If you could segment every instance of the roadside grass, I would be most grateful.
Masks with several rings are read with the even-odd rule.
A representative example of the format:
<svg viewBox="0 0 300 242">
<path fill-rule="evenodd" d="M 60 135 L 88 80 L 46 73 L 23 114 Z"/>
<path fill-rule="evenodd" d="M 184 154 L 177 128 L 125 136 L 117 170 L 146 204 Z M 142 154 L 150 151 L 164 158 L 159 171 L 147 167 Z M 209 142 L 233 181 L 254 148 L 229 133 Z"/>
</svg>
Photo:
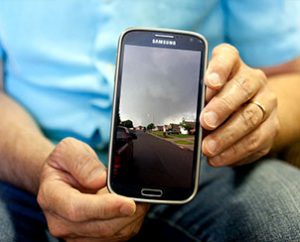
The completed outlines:
<svg viewBox="0 0 300 242">
<path fill-rule="evenodd" d="M 193 145 L 193 142 L 185 140 L 177 140 L 173 142 L 176 142 L 174 143 L 185 145 Z"/>
<path fill-rule="evenodd" d="M 163 131 L 152 131 L 151 133 L 155 135 L 163 138 L 172 139 L 173 137 L 169 135 L 164 136 Z"/>
<path fill-rule="evenodd" d="M 174 134 L 176 135 L 171 135 L 177 138 L 190 138 L 195 137 L 193 135 L 183 134 Z"/>
<path fill-rule="evenodd" d="M 172 134 L 168 135 L 167 133 L 165 136 L 163 131 L 152 131 L 151 134 L 156 135 L 156 136 L 168 139 L 180 139 L 193 138 L 194 136 L 195 135 L 183 134 Z M 192 144 L 191 142 L 187 141 L 185 141 L 190 143 L 188 144 Z M 182 140 L 183 142 L 186 140 Z M 179 142 L 175 142 L 178 143 L 179 145 Z"/>
</svg>

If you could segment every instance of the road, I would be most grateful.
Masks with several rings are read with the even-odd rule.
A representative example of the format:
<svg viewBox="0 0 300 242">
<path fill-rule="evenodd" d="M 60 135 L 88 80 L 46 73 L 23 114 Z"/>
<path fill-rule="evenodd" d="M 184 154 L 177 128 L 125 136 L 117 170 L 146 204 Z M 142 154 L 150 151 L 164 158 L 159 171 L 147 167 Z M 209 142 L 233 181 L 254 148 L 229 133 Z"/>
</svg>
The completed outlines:
<svg viewBox="0 0 300 242">
<path fill-rule="evenodd" d="M 190 185 L 191 177 L 193 153 L 192 151 L 183 149 L 172 143 L 142 131 L 136 131 L 137 139 L 133 141 L 133 160 L 132 167 L 134 171 L 131 175 L 133 180 L 137 179 L 142 181 L 145 186 L 148 184 L 153 184 L 157 186 L 164 184 L 168 186 L 181 187 L 186 187 Z"/>
</svg>

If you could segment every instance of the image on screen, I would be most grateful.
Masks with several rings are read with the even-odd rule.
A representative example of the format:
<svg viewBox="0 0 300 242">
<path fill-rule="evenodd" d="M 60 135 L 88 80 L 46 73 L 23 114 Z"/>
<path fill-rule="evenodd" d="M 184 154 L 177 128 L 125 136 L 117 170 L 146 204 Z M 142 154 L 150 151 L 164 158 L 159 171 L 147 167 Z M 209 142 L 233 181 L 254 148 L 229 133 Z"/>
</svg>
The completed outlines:
<svg viewBox="0 0 300 242">
<path fill-rule="evenodd" d="M 113 165 L 112 174 L 114 178 L 123 183 L 138 184 L 148 187 L 154 186 L 177 187 L 185 188 L 191 186 L 193 164 L 198 96 L 201 52 L 192 50 L 182 50 L 166 48 L 156 48 L 143 46 L 125 45 L 124 51 L 119 108 L 116 112 L 116 122 L 115 141 L 113 153 Z"/>
</svg>

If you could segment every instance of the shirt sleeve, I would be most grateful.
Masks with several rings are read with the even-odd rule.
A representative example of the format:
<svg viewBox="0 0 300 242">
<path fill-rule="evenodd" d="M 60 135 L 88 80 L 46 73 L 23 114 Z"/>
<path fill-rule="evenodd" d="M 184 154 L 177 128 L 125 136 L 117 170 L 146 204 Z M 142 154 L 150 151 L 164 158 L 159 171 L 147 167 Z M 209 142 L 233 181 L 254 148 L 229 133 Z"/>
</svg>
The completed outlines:
<svg viewBox="0 0 300 242">
<path fill-rule="evenodd" d="M 243 60 L 250 66 L 259 67 L 277 65 L 291 60 L 300 56 L 300 19 L 299 15 L 300 9 L 300 1 L 286 0 L 263 0 L 259 1 L 247 0 L 242 1 L 236 0 L 231 1 L 224 1 L 225 23 L 225 35 L 226 41 L 237 47 Z"/>
</svg>

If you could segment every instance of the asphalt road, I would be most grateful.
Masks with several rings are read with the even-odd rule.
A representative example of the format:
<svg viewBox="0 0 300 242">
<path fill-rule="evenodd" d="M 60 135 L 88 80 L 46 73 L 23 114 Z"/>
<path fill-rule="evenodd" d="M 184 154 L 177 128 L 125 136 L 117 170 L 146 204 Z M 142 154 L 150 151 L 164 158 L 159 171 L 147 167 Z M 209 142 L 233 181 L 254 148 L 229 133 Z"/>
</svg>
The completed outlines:
<svg viewBox="0 0 300 242">
<path fill-rule="evenodd" d="M 153 184 L 157 186 L 164 184 L 167 186 L 182 187 L 190 186 L 191 177 L 193 153 L 192 151 L 183 149 L 172 143 L 142 131 L 136 131 L 137 139 L 133 141 L 133 160 L 132 167 L 134 171 L 131 175 L 133 180 L 138 179 L 142 181 L 145 185 L 149 184 Z"/>
</svg>

